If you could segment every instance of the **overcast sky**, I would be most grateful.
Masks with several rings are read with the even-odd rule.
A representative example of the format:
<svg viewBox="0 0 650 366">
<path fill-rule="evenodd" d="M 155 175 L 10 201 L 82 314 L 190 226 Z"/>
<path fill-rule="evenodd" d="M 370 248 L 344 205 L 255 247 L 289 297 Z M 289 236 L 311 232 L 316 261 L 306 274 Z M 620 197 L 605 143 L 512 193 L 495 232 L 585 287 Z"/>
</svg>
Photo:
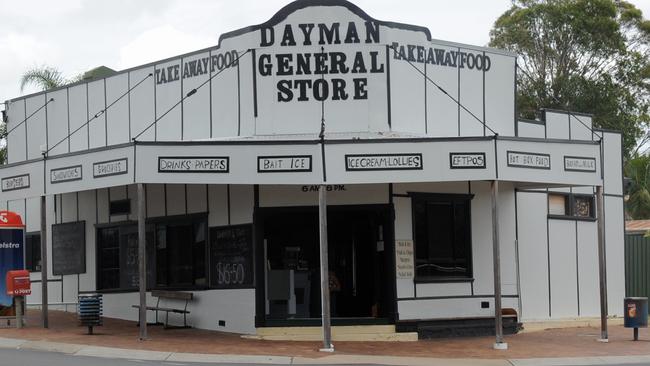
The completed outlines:
<svg viewBox="0 0 650 366">
<path fill-rule="evenodd" d="M 246 26 L 264 22 L 290 1 L 285 0 L 7 0 L 0 0 L 0 102 L 20 95 L 19 80 L 22 73 L 30 67 L 47 64 L 57 68 L 70 77 L 101 65 L 120 70 L 168 57 L 215 45 L 220 34 Z M 352 0 L 375 19 L 427 26 L 434 38 L 485 46 L 489 39 L 489 31 L 495 19 L 509 7 L 511 0 Z M 650 15 L 650 0 L 631 0 L 644 11 L 646 18 Z M 27 88 L 25 94 L 36 91 Z"/>
</svg>

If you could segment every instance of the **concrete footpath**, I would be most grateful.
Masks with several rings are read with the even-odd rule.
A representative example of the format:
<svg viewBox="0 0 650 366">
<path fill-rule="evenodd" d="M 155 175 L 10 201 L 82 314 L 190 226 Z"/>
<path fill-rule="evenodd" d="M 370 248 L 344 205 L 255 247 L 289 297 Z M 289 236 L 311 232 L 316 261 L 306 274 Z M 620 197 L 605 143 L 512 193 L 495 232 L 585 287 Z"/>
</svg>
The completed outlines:
<svg viewBox="0 0 650 366">
<path fill-rule="evenodd" d="M 50 311 L 49 329 L 40 328 L 40 314 L 36 311 L 28 311 L 26 328 L 20 329 L 0 326 L 0 348 L 59 352 L 72 355 L 152 361 L 241 364 L 316 365 L 344 364 L 417 365 L 448 365 L 453 366 L 480 365 L 593 365 L 634 363 L 650 365 L 650 332 L 647 328 L 640 331 L 640 341 L 632 342 L 632 331 L 621 326 L 619 321 L 609 322 L 609 343 L 598 342 L 599 329 L 588 323 L 575 327 L 547 329 L 539 325 L 519 334 L 505 337 L 509 350 L 492 350 L 494 337 L 457 338 L 422 340 L 415 342 L 335 342 L 335 354 L 319 352 L 320 342 L 306 341 L 266 341 L 245 339 L 235 334 L 195 329 L 174 329 L 166 330 L 161 327 L 149 327 L 149 340 L 138 341 L 138 328 L 135 322 L 105 318 L 103 326 L 95 328 L 95 335 L 86 335 L 86 328 L 79 327 L 75 314 L 56 311 Z"/>
<path fill-rule="evenodd" d="M 559 365 L 597 365 L 620 364 L 650 364 L 650 356 L 615 356 L 593 357 L 553 358 L 510 359 L 486 359 L 411 357 L 356 355 L 333 355 L 317 358 L 263 355 L 237 355 L 170 352 L 117 348 L 64 343 L 45 341 L 36 341 L 8 338 L 0 338 L 0 349 L 20 349 L 62 353 L 77 356 L 98 357 L 112 359 L 123 359 L 148 361 L 214 363 L 235 364 L 303 365 L 344 365 L 367 364 L 417 366 L 544 366 Z"/>
</svg>

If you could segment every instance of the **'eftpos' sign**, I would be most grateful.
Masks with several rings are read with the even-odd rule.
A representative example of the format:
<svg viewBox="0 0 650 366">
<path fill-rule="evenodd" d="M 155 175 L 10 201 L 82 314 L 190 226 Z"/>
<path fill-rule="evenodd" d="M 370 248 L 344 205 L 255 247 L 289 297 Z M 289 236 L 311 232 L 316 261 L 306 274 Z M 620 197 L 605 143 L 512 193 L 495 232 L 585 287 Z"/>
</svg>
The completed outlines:
<svg viewBox="0 0 650 366">
<path fill-rule="evenodd" d="M 3 192 L 29 188 L 30 186 L 30 174 L 24 174 L 22 175 L 14 176 L 12 177 L 2 178 L 1 183 L 1 187 Z"/>
<path fill-rule="evenodd" d="M 82 165 L 77 165 L 68 167 L 53 169 L 50 172 L 50 181 L 52 184 L 73 181 L 82 179 Z"/>
<path fill-rule="evenodd" d="M 423 169 L 422 153 L 401 153 L 399 154 L 375 154 L 345 155 L 346 171 L 366 171 L 389 170 L 419 170 Z"/>
<path fill-rule="evenodd" d="M 229 157 L 158 157 L 158 172 L 163 173 L 229 173 Z"/>
<path fill-rule="evenodd" d="M 485 153 L 481 152 L 475 153 L 450 153 L 450 169 L 486 169 Z"/>
</svg>

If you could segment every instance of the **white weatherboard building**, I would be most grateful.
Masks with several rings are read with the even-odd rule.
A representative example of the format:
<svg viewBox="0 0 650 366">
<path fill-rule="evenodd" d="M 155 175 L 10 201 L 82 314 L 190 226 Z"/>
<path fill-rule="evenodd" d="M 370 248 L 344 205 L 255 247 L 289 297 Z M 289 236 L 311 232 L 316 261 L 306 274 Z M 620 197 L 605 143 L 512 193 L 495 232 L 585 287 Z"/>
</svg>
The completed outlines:
<svg viewBox="0 0 650 366">
<path fill-rule="evenodd" d="M 80 292 L 103 292 L 105 316 L 137 320 L 138 260 L 137 240 L 138 184 L 146 185 L 147 288 L 193 292 L 188 321 L 193 327 L 254 334 L 262 327 L 318 324 L 321 318 L 319 245 L 317 205 L 319 184 L 327 185 L 331 309 L 334 324 L 395 324 L 398 330 L 414 330 L 439 321 L 467 321 L 495 317 L 494 244 L 500 248 L 500 279 L 503 311 L 522 321 L 600 316 L 597 219 L 603 220 L 609 315 L 620 315 L 624 293 L 623 208 L 621 133 L 594 129 L 589 115 L 546 109 L 540 121 L 519 120 L 515 109 L 516 55 L 505 51 L 435 40 L 427 28 L 376 20 L 351 3 L 341 0 L 299 0 L 284 7 L 267 22 L 222 35 L 218 46 L 126 70 L 100 78 L 6 101 L 8 164 L 0 169 L 2 205 L 21 214 L 27 225 L 27 263 L 34 281 L 30 304 L 40 304 L 40 197 L 45 195 L 49 299 L 50 309 L 75 303 Z M 491 184 L 498 182 L 498 220 L 493 220 Z M 596 217 L 596 187 L 603 187 L 604 216 Z M 492 222 L 498 223 L 498 243 L 493 243 Z M 169 322 L 183 322 L 172 314 Z"/>
</svg>

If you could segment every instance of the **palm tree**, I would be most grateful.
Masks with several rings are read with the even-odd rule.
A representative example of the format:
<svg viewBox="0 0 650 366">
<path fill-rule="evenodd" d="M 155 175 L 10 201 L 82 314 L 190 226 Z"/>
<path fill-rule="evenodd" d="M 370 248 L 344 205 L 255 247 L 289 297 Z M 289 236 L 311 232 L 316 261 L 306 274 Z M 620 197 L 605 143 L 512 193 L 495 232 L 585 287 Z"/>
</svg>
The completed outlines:
<svg viewBox="0 0 650 366">
<path fill-rule="evenodd" d="M 106 77 L 116 72 L 104 66 L 97 67 L 84 73 L 71 78 L 64 77 L 61 71 L 53 67 L 44 65 L 39 67 L 34 67 L 26 71 L 20 78 L 20 91 L 22 93 L 27 85 L 34 85 L 41 90 L 46 90 L 56 88 L 83 80 L 91 80 L 97 78 Z M 6 143 L 2 143 L 6 138 L 7 131 L 5 122 L 0 121 L 0 165 L 6 163 L 6 158 L 7 152 L 6 147 Z"/>
<path fill-rule="evenodd" d="M 25 87 L 31 84 L 36 86 L 42 90 L 46 90 L 59 87 L 74 81 L 72 80 L 67 80 L 58 69 L 47 66 L 43 66 L 39 67 L 35 67 L 27 70 L 22 76 L 20 80 L 20 89 L 22 93 Z"/>
</svg>

